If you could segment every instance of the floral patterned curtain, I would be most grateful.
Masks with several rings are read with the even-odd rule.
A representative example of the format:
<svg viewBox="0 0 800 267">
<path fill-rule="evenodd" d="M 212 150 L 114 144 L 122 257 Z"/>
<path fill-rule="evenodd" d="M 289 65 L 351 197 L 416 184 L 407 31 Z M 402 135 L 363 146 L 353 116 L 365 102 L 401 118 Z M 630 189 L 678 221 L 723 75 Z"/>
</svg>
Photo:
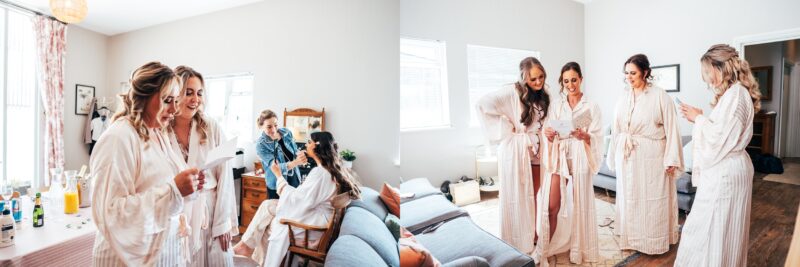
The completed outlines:
<svg viewBox="0 0 800 267">
<path fill-rule="evenodd" d="M 64 101 L 63 93 L 64 87 L 64 71 L 67 25 L 56 20 L 41 16 L 33 16 L 39 62 L 38 61 L 40 77 L 39 81 L 44 111 L 45 136 L 44 141 L 44 151 L 46 167 L 44 172 L 48 182 L 50 175 L 49 169 L 58 167 L 63 169 L 65 160 L 63 139 L 64 129 L 63 125 Z M 41 181 L 37 181 L 39 185 L 44 185 Z"/>
</svg>

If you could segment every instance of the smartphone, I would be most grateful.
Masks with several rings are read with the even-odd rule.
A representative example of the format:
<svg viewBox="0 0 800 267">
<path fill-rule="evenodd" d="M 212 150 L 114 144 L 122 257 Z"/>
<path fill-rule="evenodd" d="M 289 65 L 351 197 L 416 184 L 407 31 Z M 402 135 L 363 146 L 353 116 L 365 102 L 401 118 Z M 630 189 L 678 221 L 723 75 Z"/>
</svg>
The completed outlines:
<svg viewBox="0 0 800 267">
<path fill-rule="evenodd" d="M 679 106 L 683 104 L 683 103 L 679 98 L 675 97 L 674 99 L 675 101 Z"/>
</svg>

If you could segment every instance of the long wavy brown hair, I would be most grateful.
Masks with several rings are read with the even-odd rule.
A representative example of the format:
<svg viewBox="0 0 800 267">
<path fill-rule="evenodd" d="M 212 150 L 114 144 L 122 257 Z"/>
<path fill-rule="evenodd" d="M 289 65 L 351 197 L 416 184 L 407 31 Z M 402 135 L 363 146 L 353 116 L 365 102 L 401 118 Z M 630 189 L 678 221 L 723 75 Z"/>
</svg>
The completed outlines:
<svg viewBox="0 0 800 267">
<path fill-rule="evenodd" d="M 535 67 L 541 70 L 544 75 L 545 81 L 547 76 L 546 72 L 540 61 L 533 57 L 527 57 L 522 60 L 519 65 L 520 73 L 520 81 L 515 83 L 515 87 L 519 93 L 521 102 L 523 106 L 522 115 L 520 121 L 523 125 L 527 126 L 531 125 L 536 114 L 535 105 L 542 109 L 543 114 L 539 121 L 543 121 L 547 116 L 548 108 L 550 103 L 550 99 L 545 87 L 545 86 L 539 90 L 535 90 L 527 85 L 527 82 L 530 78 L 530 70 Z"/>
<path fill-rule="evenodd" d="M 338 152 L 338 145 L 330 132 L 320 131 L 322 132 L 315 132 L 310 134 L 311 141 L 316 143 L 316 146 L 313 151 L 322 162 L 316 162 L 328 171 L 336 183 L 338 190 L 337 194 L 348 193 L 352 199 L 360 199 L 360 191 L 359 186 L 353 174 L 347 169 L 342 167 L 342 161 Z"/>
<path fill-rule="evenodd" d="M 740 57 L 738 52 L 732 47 L 726 44 L 719 44 L 711 46 L 708 50 L 700 59 L 703 70 L 703 79 L 707 82 L 711 80 L 708 71 L 712 68 L 720 72 L 722 81 L 719 88 L 714 88 L 715 97 L 711 103 L 712 107 L 716 105 L 724 93 L 733 85 L 738 82 L 747 89 L 753 104 L 755 112 L 759 111 L 761 107 L 761 94 L 757 83 L 751 71 L 749 63 L 744 59 Z"/>
<path fill-rule="evenodd" d="M 112 117 L 112 121 L 122 118 L 129 120 L 139 137 L 145 142 L 149 141 L 149 137 L 144 119 L 144 111 L 148 101 L 152 97 L 156 97 L 168 95 L 173 88 L 180 85 L 181 81 L 172 69 L 162 63 L 153 61 L 145 64 L 135 70 L 132 74 L 130 81 L 131 87 L 127 93 L 119 95 L 121 99 L 119 111 Z"/>
<path fill-rule="evenodd" d="M 182 65 L 175 68 L 175 72 L 180 77 L 183 82 L 178 99 L 185 96 L 187 88 L 188 80 L 192 78 L 199 78 L 202 88 L 200 88 L 205 90 L 204 76 L 190 67 Z M 207 142 L 209 129 L 209 124 L 204 115 L 205 96 L 203 94 L 201 104 L 192 119 L 196 124 L 197 131 L 199 135 L 200 144 L 204 144 Z M 172 126 L 176 125 L 174 120 L 169 123 Z"/>
</svg>

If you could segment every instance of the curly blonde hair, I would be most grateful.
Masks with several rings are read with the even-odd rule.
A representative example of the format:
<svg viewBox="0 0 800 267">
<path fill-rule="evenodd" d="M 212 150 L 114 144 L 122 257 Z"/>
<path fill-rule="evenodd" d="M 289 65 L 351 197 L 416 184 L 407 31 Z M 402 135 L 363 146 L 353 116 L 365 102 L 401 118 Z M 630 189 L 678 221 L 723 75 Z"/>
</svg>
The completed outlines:
<svg viewBox="0 0 800 267">
<path fill-rule="evenodd" d="M 714 107 L 727 89 L 737 82 L 747 89 L 752 100 L 755 112 L 759 111 L 761 107 L 761 95 L 758 84 L 755 79 L 751 71 L 749 63 L 744 59 L 740 58 L 739 54 L 736 49 L 726 44 L 719 44 L 711 46 L 708 50 L 701 58 L 700 60 L 704 70 L 712 68 L 720 72 L 722 81 L 719 88 L 714 88 L 715 96 L 710 106 Z M 703 79 L 710 82 L 707 71 L 703 71 Z"/>
<path fill-rule="evenodd" d="M 136 131 L 139 137 L 146 142 L 149 141 L 149 137 L 144 119 L 144 111 L 148 101 L 152 97 L 168 95 L 173 87 L 181 84 L 180 79 L 171 68 L 159 62 L 154 61 L 145 64 L 135 70 L 132 74 L 130 81 L 131 89 L 125 94 L 120 94 L 121 102 L 119 110 L 112 118 L 112 121 L 123 118 L 128 120 Z"/>
<path fill-rule="evenodd" d="M 186 92 L 186 85 L 189 79 L 194 78 L 199 78 L 202 88 L 205 89 L 204 76 L 190 67 L 182 65 L 175 68 L 175 73 L 180 77 L 183 82 L 181 89 L 179 93 L 179 97 L 184 97 Z M 209 131 L 209 123 L 205 118 L 203 110 L 205 102 L 205 96 L 206 95 L 202 96 L 203 100 L 198 108 L 198 110 L 192 118 L 196 123 L 197 127 L 197 131 L 200 136 L 200 144 L 206 144 L 208 139 Z M 174 120 L 170 122 L 171 127 L 174 126 L 175 122 Z M 172 127 L 168 128 L 172 131 Z"/>
</svg>

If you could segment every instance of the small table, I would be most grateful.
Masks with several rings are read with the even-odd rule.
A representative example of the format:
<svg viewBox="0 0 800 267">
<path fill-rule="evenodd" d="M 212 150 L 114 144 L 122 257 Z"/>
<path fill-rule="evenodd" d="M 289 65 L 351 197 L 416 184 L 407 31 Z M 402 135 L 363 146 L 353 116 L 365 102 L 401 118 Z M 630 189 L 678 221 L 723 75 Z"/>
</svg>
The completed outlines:
<svg viewBox="0 0 800 267">
<path fill-rule="evenodd" d="M 45 222 L 43 227 L 34 228 L 32 224 L 32 214 L 33 206 L 28 196 L 21 197 L 23 216 L 22 221 L 15 225 L 15 244 L 8 247 L 0 248 L 0 266 L 91 266 L 93 257 L 93 246 L 97 230 L 92 216 L 92 207 L 81 208 L 77 214 L 61 214 L 60 222 L 51 214 L 56 211 L 45 209 Z"/>
</svg>

